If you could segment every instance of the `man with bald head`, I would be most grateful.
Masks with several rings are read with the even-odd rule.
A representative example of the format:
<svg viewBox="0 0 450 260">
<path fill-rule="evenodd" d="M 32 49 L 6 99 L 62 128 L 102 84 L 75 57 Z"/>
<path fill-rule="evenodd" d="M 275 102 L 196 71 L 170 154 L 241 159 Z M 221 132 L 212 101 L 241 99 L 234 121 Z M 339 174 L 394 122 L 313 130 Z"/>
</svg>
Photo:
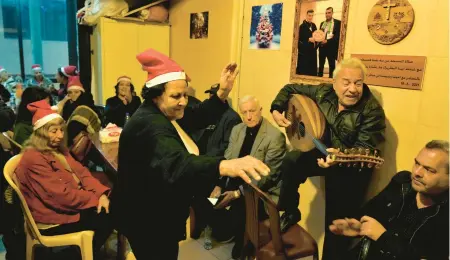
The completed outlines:
<svg viewBox="0 0 450 260">
<path fill-rule="evenodd" d="M 262 116 L 262 108 L 257 98 L 253 96 L 244 96 L 239 101 L 239 111 L 244 122 L 235 126 L 232 130 L 228 147 L 225 153 L 225 158 L 231 159 L 244 157 L 250 155 L 264 162 L 270 169 L 270 175 L 263 178 L 257 183 L 258 187 L 270 195 L 277 201 L 279 193 L 279 187 L 277 186 L 279 178 L 279 168 L 286 152 L 286 143 L 285 136 L 279 129 L 275 127 Z M 215 208 L 224 208 L 231 204 L 235 227 L 235 245 L 232 251 L 232 257 L 236 259 L 240 255 L 242 247 L 245 224 L 245 207 L 244 200 L 241 199 L 242 193 L 239 187 L 241 183 L 231 179 L 230 178 L 225 187 L 216 186 L 210 197 L 219 197 L 222 193 L 225 197 Z"/>
</svg>

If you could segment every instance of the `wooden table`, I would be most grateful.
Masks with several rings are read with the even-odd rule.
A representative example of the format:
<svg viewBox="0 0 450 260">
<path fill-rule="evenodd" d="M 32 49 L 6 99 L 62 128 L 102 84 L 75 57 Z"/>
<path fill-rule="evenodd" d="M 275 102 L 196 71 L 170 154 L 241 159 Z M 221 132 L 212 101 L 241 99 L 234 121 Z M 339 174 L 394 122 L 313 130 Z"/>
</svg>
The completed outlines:
<svg viewBox="0 0 450 260">
<path fill-rule="evenodd" d="M 114 170 L 117 175 L 118 165 L 118 154 L 119 144 L 118 142 L 110 143 L 101 143 L 99 138 L 99 134 L 97 133 L 91 136 L 90 137 L 91 141 L 104 160 L 108 165 L 110 168 Z"/>
<path fill-rule="evenodd" d="M 118 165 L 118 156 L 119 144 L 118 142 L 110 143 L 101 143 L 99 138 L 99 134 L 97 133 L 90 136 L 91 141 L 96 150 L 97 150 L 105 162 L 111 169 L 115 171 L 117 177 Z M 118 233 L 117 256 L 117 260 L 125 260 L 126 256 L 126 238 L 120 233 Z"/>
</svg>

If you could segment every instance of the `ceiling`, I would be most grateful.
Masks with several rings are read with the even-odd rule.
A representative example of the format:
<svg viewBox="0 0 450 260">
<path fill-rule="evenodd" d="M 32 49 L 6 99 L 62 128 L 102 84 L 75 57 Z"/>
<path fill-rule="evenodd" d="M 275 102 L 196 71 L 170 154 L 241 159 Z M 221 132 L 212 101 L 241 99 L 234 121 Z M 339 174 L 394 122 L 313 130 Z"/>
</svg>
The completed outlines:
<svg viewBox="0 0 450 260">
<path fill-rule="evenodd" d="M 159 0 L 125 0 L 128 4 L 129 5 L 129 9 L 130 11 L 143 6 L 149 4 L 153 2 L 157 2 Z M 170 0 L 164 3 L 167 4 L 170 2 Z"/>
</svg>

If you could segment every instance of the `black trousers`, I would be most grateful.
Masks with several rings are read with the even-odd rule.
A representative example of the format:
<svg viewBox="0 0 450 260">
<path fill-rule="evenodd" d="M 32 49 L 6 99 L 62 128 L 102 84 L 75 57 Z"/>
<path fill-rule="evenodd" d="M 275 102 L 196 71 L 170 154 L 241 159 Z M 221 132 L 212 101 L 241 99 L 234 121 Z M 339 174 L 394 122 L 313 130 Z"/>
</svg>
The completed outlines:
<svg viewBox="0 0 450 260">
<path fill-rule="evenodd" d="M 93 247 L 94 253 L 98 252 L 112 232 L 113 230 L 113 223 L 112 219 L 109 214 L 104 213 L 103 211 L 99 214 L 97 214 L 96 209 L 89 209 L 81 211 L 80 215 L 80 219 L 78 222 L 60 225 L 52 228 L 41 230 L 40 231 L 42 235 L 49 236 L 58 235 L 76 232 L 87 230 L 91 230 L 95 232 L 93 240 Z"/>
<path fill-rule="evenodd" d="M 337 56 L 337 52 L 328 46 L 324 46 L 326 47 L 320 47 L 319 50 L 319 68 L 318 75 L 319 77 L 323 77 L 324 67 L 326 58 L 328 60 L 329 68 L 329 78 L 333 78 L 333 72 L 335 69 Z"/>
<path fill-rule="evenodd" d="M 137 260 L 177 260 L 178 256 L 179 248 L 179 243 L 176 239 L 170 238 L 170 234 L 165 234 L 168 236 L 162 236 L 156 232 L 148 231 L 143 230 L 138 231 L 125 234 L 132 249 L 133 253 Z"/>
<path fill-rule="evenodd" d="M 293 151 L 286 154 L 281 167 L 282 179 L 282 184 L 280 194 L 279 205 L 280 209 L 290 212 L 298 209 L 300 195 L 299 197 L 298 189 L 300 184 L 305 182 L 308 177 L 317 176 L 325 176 L 325 238 L 323 252 L 323 260 L 333 259 L 334 260 L 342 259 L 349 246 L 351 239 L 343 236 L 338 236 L 331 233 L 328 227 L 335 219 L 354 216 L 362 204 L 371 175 L 371 170 L 360 170 L 356 168 L 339 167 L 337 165 L 327 169 L 320 168 L 317 164 L 317 158 L 325 158 L 317 149 L 304 153 L 297 151 Z"/>
</svg>

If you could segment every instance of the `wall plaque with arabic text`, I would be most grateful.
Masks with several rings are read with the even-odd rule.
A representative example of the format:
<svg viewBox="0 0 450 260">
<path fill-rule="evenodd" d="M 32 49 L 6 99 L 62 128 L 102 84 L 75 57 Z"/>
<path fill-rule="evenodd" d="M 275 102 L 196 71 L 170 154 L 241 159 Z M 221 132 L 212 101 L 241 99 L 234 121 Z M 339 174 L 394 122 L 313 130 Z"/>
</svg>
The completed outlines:
<svg viewBox="0 0 450 260">
<path fill-rule="evenodd" d="M 407 56 L 385 55 L 376 55 L 352 54 L 351 56 L 361 59 L 367 68 L 367 73 L 365 83 L 369 85 L 373 85 L 408 89 L 421 90 L 424 74 L 426 62 L 426 56 Z"/>
</svg>

